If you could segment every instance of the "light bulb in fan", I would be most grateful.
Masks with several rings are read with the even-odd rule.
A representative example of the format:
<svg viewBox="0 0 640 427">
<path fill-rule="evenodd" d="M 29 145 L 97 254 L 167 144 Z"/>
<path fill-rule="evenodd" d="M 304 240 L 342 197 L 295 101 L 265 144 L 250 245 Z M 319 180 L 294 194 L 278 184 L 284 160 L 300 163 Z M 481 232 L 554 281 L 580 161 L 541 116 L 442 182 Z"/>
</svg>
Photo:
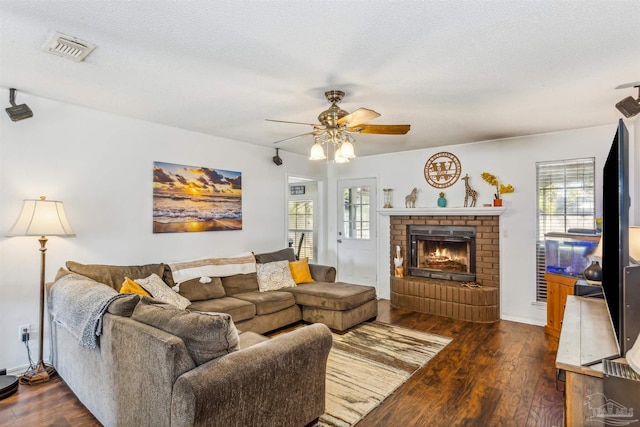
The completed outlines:
<svg viewBox="0 0 640 427">
<path fill-rule="evenodd" d="M 312 146 L 309 159 L 312 160 L 322 160 L 326 159 L 326 156 L 323 149 L 322 145 L 317 141 Z"/>
<path fill-rule="evenodd" d="M 340 147 L 339 145 L 334 154 L 334 159 L 335 163 L 345 163 L 349 162 L 349 159 L 343 155 L 341 145 Z"/>
<path fill-rule="evenodd" d="M 341 152 L 342 156 L 348 159 L 356 158 L 353 145 L 348 139 L 341 144 Z"/>
</svg>

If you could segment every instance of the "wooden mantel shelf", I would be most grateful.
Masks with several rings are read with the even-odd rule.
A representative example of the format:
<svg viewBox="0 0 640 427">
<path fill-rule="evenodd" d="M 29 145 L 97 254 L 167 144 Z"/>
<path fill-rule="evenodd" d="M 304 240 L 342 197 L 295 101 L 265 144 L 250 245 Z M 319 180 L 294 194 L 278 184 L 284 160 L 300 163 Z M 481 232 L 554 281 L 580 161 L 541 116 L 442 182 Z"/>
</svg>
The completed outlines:
<svg viewBox="0 0 640 427">
<path fill-rule="evenodd" d="M 385 216 L 405 216 L 409 215 L 416 216 L 420 215 L 441 216 L 492 216 L 501 215 L 506 211 L 506 207 L 454 207 L 450 208 L 428 207 L 418 207 L 416 208 L 386 208 L 378 209 L 378 214 Z"/>
</svg>

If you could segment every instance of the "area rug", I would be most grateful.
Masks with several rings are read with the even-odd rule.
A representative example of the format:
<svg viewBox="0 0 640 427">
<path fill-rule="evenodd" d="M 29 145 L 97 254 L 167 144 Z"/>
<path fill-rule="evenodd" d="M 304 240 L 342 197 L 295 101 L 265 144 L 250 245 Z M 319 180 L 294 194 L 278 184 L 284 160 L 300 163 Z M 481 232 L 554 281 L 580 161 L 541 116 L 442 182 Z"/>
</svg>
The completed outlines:
<svg viewBox="0 0 640 427">
<path fill-rule="evenodd" d="M 414 373 L 431 359 L 449 343 L 452 339 L 432 334 L 408 329 L 379 322 L 367 322 L 353 328 L 343 335 L 333 334 L 333 346 L 328 359 L 326 389 L 326 411 L 316 426 L 345 427 L 352 426 L 366 415 L 390 395 Z"/>
</svg>

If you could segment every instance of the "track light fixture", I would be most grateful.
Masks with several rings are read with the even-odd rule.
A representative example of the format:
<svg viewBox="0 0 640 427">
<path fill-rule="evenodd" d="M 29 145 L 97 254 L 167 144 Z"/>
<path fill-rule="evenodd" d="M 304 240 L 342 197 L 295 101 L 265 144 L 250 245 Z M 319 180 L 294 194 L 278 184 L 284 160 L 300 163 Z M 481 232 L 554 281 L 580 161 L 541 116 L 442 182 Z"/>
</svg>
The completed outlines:
<svg viewBox="0 0 640 427">
<path fill-rule="evenodd" d="M 615 105 L 618 110 L 627 118 L 633 117 L 640 113 L 640 84 L 633 87 L 637 87 L 639 91 L 639 95 L 638 99 L 634 99 L 634 98 L 630 96 L 625 98 L 620 101 Z"/>
<path fill-rule="evenodd" d="M 276 148 L 276 154 L 272 159 L 275 165 L 279 166 L 283 164 L 283 160 L 282 159 L 279 155 L 279 148 Z"/>
<path fill-rule="evenodd" d="M 18 121 L 32 117 L 33 117 L 33 112 L 26 104 L 16 105 L 15 100 L 16 89 L 11 87 L 10 92 L 10 98 L 9 100 L 12 106 L 5 109 L 12 121 Z"/>
</svg>

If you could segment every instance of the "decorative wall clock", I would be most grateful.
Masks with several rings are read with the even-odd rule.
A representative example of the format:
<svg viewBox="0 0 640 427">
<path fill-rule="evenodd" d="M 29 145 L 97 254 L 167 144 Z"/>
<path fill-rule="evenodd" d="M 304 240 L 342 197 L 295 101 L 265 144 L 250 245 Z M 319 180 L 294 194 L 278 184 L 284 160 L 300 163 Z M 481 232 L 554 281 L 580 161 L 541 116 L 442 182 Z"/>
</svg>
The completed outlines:
<svg viewBox="0 0 640 427">
<path fill-rule="evenodd" d="M 440 152 L 431 156 L 426 162 L 424 170 L 424 175 L 428 184 L 436 188 L 446 188 L 451 186 L 456 183 L 460 176 L 461 172 L 461 164 L 459 160 L 454 154 L 447 152 Z"/>
</svg>

